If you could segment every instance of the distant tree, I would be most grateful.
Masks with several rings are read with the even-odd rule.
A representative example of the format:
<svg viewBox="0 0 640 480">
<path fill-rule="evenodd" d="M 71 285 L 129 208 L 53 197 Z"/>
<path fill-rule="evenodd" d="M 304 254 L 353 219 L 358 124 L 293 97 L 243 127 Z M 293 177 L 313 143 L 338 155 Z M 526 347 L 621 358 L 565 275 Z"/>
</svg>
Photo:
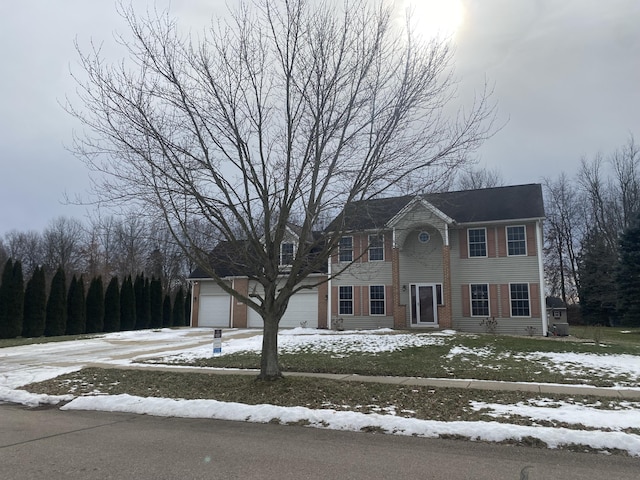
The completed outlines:
<svg viewBox="0 0 640 480">
<path fill-rule="evenodd" d="M 135 329 L 144 329 L 149 327 L 150 323 L 150 294 L 148 281 L 142 273 L 136 276 L 134 287 L 135 296 L 136 320 Z"/>
<path fill-rule="evenodd" d="M 66 296 L 65 273 L 61 265 L 56 271 L 51 283 L 50 291 L 47 303 L 46 312 L 45 336 L 60 336 L 65 334 L 66 328 Z"/>
<path fill-rule="evenodd" d="M 136 320 L 136 310 L 134 289 L 131 276 L 126 276 L 122 284 L 120 294 L 120 314 L 121 330 L 132 330 L 135 328 Z"/>
<path fill-rule="evenodd" d="M 619 262 L 616 277 L 617 282 L 618 306 L 621 321 L 624 325 L 632 327 L 640 327 L 640 214 L 636 221 L 629 227 L 625 231 L 621 236 L 619 244 Z"/>
<path fill-rule="evenodd" d="M 30 278 L 37 267 L 43 263 L 43 242 L 41 233 L 33 231 L 23 232 L 15 230 L 6 233 L 4 244 L 7 250 L 8 257 L 15 261 L 19 260 L 22 264 L 24 278 Z"/>
<path fill-rule="evenodd" d="M 544 184 L 546 221 L 545 220 L 544 251 L 545 273 L 551 296 L 559 297 L 566 303 L 575 303 L 577 299 L 577 292 L 579 280 L 578 271 L 578 256 L 582 234 L 585 214 L 585 210 L 578 190 L 571 182 L 567 175 L 563 172 L 556 180 L 545 179 Z"/>
<path fill-rule="evenodd" d="M 82 243 L 84 234 L 84 229 L 82 224 L 78 220 L 65 217 L 58 217 L 51 222 L 42 235 L 42 242 L 43 262 L 51 271 L 58 266 L 62 267 L 66 275 L 69 275 L 80 270 L 81 262 L 81 251 L 80 247 Z"/>
<path fill-rule="evenodd" d="M 163 302 L 162 325 L 164 327 L 170 327 L 172 323 L 172 311 L 171 298 L 169 294 L 165 294 Z"/>
<path fill-rule="evenodd" d="M 66 335 L 75 335 L 85 333 L 86 329 L 86 312 L 84 288 L 84 281 L 81 277 L 78 281 L 74 274 L 69 286 L 67 298 L 67 312 Z"/>
<path fill-rule="evenodd" d="M 489 188 L 502 186 L 505 184 L 501 172 L 496 168 L 492 169 L 484 168 L 467 168 L 460 171 L 454 184 L 455 190 L 467 190 Z"/>
<path fill-rule="evenodd" d="M 13 261 L 10 257 L 3 266 L 2 276 L 0 279 L 0 338 L 9 338 L 10 326 L 9 324 L 11 320 L 9 317 L 9 312 L 10 308 L 13 271 Z"/>
<path fill-rule="evenodd" d="M 104 327 L 104 332 L 110 332 L 119 331 L 121 327 L 120 314 L 121 316 L 120 295 L 120 289 L 117 277 L 112 277 L 107 287 L 105 294 L 105 304 Z"/>
<path fill-rule="evenodd" d="M 153 328 L 158 328 L 162 326 L 162 315 L 163 303 L 162 286 L 160 278 L 153 277 L 151 281 L 149 290 L 150 294 L 150 313 L 151 321 L 150 326 Z"/>
<path fill-rule="evenodd" d="M 184 326 L 184 290 L 180 286 L 175 295 L 173 304 L 172 317 L 172 326 Z"/>
<path fill-rule="evenodd" d="M 580 276 L 579 286 L 580 306 L 583 320 L 588 324 L 613 325 L 616 320 L 617 289 L 615 279 L 615 271 L 617 263 L 616 253 L 611 248 L 606 239 L 596 230 L 591 230 L 583 240 L 581 251 L 578 261 Z"/>
<path fill-rule="evenodd" d="M 27 284 L 25 292 L 24 305 L 24 319 L 22 336 L 32 338 L 40 337 L 44 334 L 46 314 L 46 290 L 44 269 L 41 267 L 37 267 Z"/>
<path fill-rule="evenodd" d="M 98 276 L 91 281 L 87 294 L 86 305 L 86 329 L 87 333 L 98 333 L 104 331 L 104 315 L 105 311 L 104 298 L 104 291 L 102 277 Z"/>
</svg>

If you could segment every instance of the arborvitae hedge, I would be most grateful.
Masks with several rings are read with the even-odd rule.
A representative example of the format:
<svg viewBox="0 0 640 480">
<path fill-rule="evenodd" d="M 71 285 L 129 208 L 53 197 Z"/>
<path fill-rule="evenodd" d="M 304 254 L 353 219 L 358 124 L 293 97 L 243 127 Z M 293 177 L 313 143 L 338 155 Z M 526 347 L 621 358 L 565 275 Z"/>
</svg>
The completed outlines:
<svg viewBox="0 0 640 480">
<path fill-rule="evenodd" d="M 120 292 L 117 277 L 113 277 L 108 284 L 105 294 L 105 299 L 104 330 L 106 332 L 120 331 Z"/>
<path fill-rule="evenodd" d="M 150 296 L 150 313 L 151 321 L 150 326 L 153 328 L 157 328 L 162 326 L 163 310 L 163 301 L 161 280 L 154 277 L 151 281 L 149 290 Z"/>
<path fill-rule="evenodd" d="M 83 334 L 86 330 L 86 316 L 85 307 L 84 284 L 82 277 L 77 281 L 75 274 L 71 281 L 67 297 L 67 315 L 66 334 L 71 335 Z"/>
<path fill-rule="evenodd" d="M 120 294 L 120 316 L 121 330 L 130 330 L 134 329 L 136 321 L 135 295 L 131 276 L 127 276 L 122 283 Z"/>
<path fill-rule="evenodd" d="M 185 308 L 185 315 L 184 319 L 185 323 L 186 326 L 190 326 L 191 322 L 191 288 L 189 287 L 185 295 L 185 300 L 184 304 Z"/>
<path fill-rule="evenodd" d="M 33 338 L 42 336 L 44 334 L 46 313 L 46 290 L 44 269 L 41 267 L 37 267 L 27 284 L 25 293 L 24 304 L 24 319 L 22 336 Z"/>
<path fill-rule="evenodd" d="M 63 269 L 59 266 L 52 280 L 48 301 L 47 302 L 46 313 L 45 336 L 57 336 L 64 335 L 66 330 L 66 297 L 65 274 Z"/>
<path fill-rule="evenodd" d="M 22 335 L 24 308 L 24 282 L 21 261 L 15 261 L 13 267 L 9 307 L 8 311 L 9 327 L 9 338 L 15 338 Z"/>
<path fill-rule="evenodd" d="M 173 306 L 172 317 L 172 326 L 184 326 L 184 292 L 181 286 L 175 295 Z"/>
<path fill-rule="evenodd" d="M 92 280 L 87 294 L 86 305 L 86 329 L 87 333 L 98 333 L 103 331 L 104 327 L 104 314 L 105 310 L 104 301 L 104 292 L 102 278 L 99 276 Z"/>
<path fill-rule="evenodd" d="M 163 327 L 171 327 L 172 310 L 171 299 L 169 294 L 165 294 L 163 303 L 162 324 Z"/>
<path fill-rule="evenodd" d="M 0 279 L 0 338 L 9 338 L 9 319 L 8 314 L 10 297 L 10 293 L 13 271 L 13 262 L 11 258 L 6 261 L 3 269 L 2 276 Z"/>
<path fill-rule="evenodd" d="M 135 300 L 136 318 L 135 329 L 144 329 L 149 327 L 150 323 L 150 305 L 149 282 L 145 278 L 143 274 L 139 274 L 135 280 L 134 286 Z"/>
</svg>

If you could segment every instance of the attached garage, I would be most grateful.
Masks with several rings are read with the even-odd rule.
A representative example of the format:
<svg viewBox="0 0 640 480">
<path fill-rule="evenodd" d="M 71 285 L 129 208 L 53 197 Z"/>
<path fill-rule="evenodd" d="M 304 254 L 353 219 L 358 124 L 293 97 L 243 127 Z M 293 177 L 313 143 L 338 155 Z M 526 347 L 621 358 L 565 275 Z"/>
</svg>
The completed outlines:
<svg viewBox="0 0 640 480">
<path fill-rule="evenodd" d="M 318 294 L 316 290 L 310 291 L 302 291 L 297 293 L 291 297 L 287 310 L 280 322 L 280 328 L 291 328 L 300 327 L 302 322 L 306 322 L 306 328 L 318 328 Z M 259 314 L 252 309 L 248 309 L 248 328 L 263 328 L 263 321 Z"/>
<path fill-rule="evenodd" d="M 230 327 L 230 308 L 231 304 L 230 299 L 231 297 L 227 294 L 221 295 L 201 295 L 199 299 L 199 306 L 198 327 L 216 327 L 223 328 Z"/>
</svg>

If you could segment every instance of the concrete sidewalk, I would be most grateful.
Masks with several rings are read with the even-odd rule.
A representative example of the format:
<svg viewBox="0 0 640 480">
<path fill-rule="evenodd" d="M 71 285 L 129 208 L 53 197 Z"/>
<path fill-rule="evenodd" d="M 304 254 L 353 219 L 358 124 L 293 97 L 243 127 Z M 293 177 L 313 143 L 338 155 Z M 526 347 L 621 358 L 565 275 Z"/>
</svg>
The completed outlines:
<svg viewBox="0 0 640 480">
<path fill-rule="evenodd" d="M 453 388 L 486 390 L 519 391 L 545 394 L 574 395 L 590 395 L 602 397 L 625 399 L 640 399 L 640 389 L 595 387 L 584 385 L 555 384 L 496 381 L 469 379 L 456 379 L 386 376 L 368 376 L 353 374 L 342 374 L 295 372 L 282 372 L 286 376 L 321 378 L 342 381 L 422 386 L 442 388 Z M 87 364 L 86 367 L 144 370 L 155 370 L 179 372 L 189 372 L 222 375 L 257 375 L 259 371 L 254 369 L 230 369 L 203 367 L 178 366 L 151 364 L 137 365 L 116 365 L 98 362 Z"/>
</svg>

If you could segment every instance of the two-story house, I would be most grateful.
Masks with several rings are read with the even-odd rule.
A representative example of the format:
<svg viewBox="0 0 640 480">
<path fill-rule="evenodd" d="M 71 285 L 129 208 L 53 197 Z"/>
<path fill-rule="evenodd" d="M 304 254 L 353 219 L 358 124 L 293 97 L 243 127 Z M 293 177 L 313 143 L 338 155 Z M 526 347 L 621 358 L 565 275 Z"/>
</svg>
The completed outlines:
<svg viewBox="0 0 640 480">
<path fill-rule="evenodd" d="M 328 263 L 327 272 L 319 272 L 308 281 L 320 285 L 293 296 L 281 326 L 333 327 L 338 323 L 344 329 L 377 328 L 451 328 L 462 331 L 546 335 L 547 330 L 542 259 L 542 226 L 544 211 L 541 185 L 531 184 L 514 186 L 377 199 L 351 204 L 338 219 L 346 228 L 337 250 Z M 194 303 L 192 325 L 251 327 L 261 326 L 260 318 L 233 300 L 211 281 L 198 275 L 197 271 L 190 277 L 194 284 Z M 251 286 L 239 267 L 226 265 L 229 282 L 249 290 Z M 324 234 L 332 235 L 332 223 Z"/>
<path fill-rule="evenodd" d="M 480 332 L 490 330 L 500 333 L 545 335 L 547 330 L 542 259 L 542 226 L 544 211 L 541 186 L 537 184 L 513 186 L 379 199 L 354 204 L 342 214 L 350 232 L 341 238 L 339 251 L 332 257 L 329 268 L 329 277 L 344 264 L 350 264 L 338 277 L 331 278 L 329 291 L 331 319 L 340 319 L 343 328 L 371 328 L 384 327 L 401 328 L 434 327 Z"/>
</svg>

